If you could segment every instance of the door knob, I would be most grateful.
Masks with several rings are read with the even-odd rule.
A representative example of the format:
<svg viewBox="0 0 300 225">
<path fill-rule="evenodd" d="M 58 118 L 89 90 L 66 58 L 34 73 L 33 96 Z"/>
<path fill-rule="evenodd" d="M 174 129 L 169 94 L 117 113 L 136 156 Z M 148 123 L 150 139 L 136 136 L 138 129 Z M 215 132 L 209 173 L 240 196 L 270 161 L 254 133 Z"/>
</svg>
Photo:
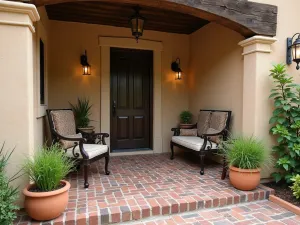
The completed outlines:
<svg viewBox="0 0 300 225">
<path fill-rule="evenodd" d="M 114 117 L 116 113 L 116 102 L 114 99 L 112 106 L 112 111 Z"/>
</svg>

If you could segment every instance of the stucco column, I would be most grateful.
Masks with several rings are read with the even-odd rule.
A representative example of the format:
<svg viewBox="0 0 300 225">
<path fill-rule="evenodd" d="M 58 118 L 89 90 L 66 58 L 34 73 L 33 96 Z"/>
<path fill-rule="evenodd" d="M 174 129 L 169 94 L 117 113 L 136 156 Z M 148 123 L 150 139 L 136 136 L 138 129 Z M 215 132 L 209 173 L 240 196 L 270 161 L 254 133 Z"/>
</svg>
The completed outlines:
<svg viewBox="0 0 300 225">
<path fill-rule="evenodd" d="M 20 169 L 25 157 L 34 151 L 34 124 L 35 120 L 34 115 L 34 63 L 33 58 L 34 54 L 33 47 L 35 28 L 33 23 L 39 20 L 39 16 L 35 6 L 30 4 L 12 2 L 8 1 L 0 1 L 0 101 L 1 105 L 0 116 L 0 146 L 5 140 L 5 149 L 13 149 L 15 146 L 15 151 L 9 163 L 10 163 L 7 173 L 10 176 Z M 16 185 L 20 185 L 20 190 L 28 181 L 25 177 L 16 180 Z"/>
<path fill-rule="evenodd" d="M 267 115 L 270 110 L 270 102 L 268 98 L 270 90 L 270 84 L 269 71 L 272 65 L 271 56 L 272 49 L 271 46 L 276 40 L 275 38 L 262 36 L 254 36 L 239 43 L 239 45 L 243 47 L 244 67 L 243 82 L 243 105 L 242 130 L 243 134 L 256 136 L 262 138 L 268 135 L 269 127 L 268 119 Z"/>
</svg>

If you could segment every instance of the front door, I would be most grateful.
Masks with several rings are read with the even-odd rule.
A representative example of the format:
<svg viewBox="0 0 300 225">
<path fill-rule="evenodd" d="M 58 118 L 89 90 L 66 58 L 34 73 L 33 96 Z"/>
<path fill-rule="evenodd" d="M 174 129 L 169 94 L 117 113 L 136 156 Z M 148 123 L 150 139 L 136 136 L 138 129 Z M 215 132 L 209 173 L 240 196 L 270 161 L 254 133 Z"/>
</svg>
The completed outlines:
<svg viewBox="0 0 300 225">
<path fill-rule="evenodd" d="M 152 140 L 152 90 L 153 52 L 146 50 L 137 50 L 117 48 L 111 48 L 111 118 L 111 150 L 141 150 L 151 148 Z"/>
</svg>

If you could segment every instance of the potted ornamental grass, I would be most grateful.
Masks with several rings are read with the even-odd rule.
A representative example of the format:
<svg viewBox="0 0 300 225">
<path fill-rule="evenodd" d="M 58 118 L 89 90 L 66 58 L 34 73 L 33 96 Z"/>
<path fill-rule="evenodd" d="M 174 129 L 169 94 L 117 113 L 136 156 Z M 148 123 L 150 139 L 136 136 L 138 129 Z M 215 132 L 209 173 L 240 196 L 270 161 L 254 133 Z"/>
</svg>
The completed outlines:
<svg viewBox="0 0 300 225">
<path fill-rule="evenodd" d="M 81 131 L 86 133 L 90 133 L 94 131 L 95 127 L 93 126 L 89 126 L 90 120 L 89 118 L 91 114 L 91 110 L 92 106 L 90 103 L 89 99 L 85 98 L 78 98 L 77 100 L 77 104 L 75 105 L 69 103 L 74 113 L 76 124 L 77 128 Z"/>
<path fill-rule="evenodd" d="M 29 176 L 30 180 L 34 183 L 28 185 L 23 191 L 25 198 L 24 207 L 29 216 L 34 219 L 40 221 L 50 220 L 60 216 L 66 207 L 69 199 L 68 192 L 70 188 L 70 182 L 63 180 L 68 173 L 72 171 L 76 163 L 66 156 L 64 151 L 59 144 L 55 144 L 49 147 L 44 147 L 36 152 L 32 158 L 27 158 L 24 165 L 24 173 Z"/>
<path fill-rule="evenodd" d="M 232 185 L 236 188 L 240 190 L 249 191 L 255 189 L 259 185 L 261 176 L 260 177 L 261 167 L 264 166 L 268 166 L 272 162 L 271 157 L 265 146 L 263 142 L 254 137 L 245 137 L 241 136 L 239 137 L 230 137 L 229 140 L 225 141 L 220 144 L 220 147 L 223 151 L 227 160 L 229 168 L 229 178 Z"/>
<path fill-rule="evenodd" d="M 194 124 L 192 124 L 192 113 L 190 111 L 186 110 L 180 113 L 180 128 L 184 129 L 188 129 L 193 128 Z"/>
</svg>

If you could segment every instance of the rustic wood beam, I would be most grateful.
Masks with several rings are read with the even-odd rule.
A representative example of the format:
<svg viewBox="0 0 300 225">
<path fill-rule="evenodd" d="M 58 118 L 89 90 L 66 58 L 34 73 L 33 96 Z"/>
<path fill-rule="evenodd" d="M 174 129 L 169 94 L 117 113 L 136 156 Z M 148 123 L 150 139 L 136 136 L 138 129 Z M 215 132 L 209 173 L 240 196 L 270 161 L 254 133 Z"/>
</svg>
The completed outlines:
<svg viewBox="0 0 300 225">
<path fill-rule="evenodd" d="M 245 37 L 249 37 L 255 35 L 275 36 L 277 27 L 277 15 L 278 11 L 277 6 L 253 2 L 246 0 L 150 0 L 152 1 L 146 0 L 31 0 L 31 2 L 37 6 L 49 5 L 58 3 L 92 1 L 115 3 L 130 4 L 153 7 L 180 12 L 198 17 L 208 21 L 214 22 L 223 25 L 240 33 Z"/>
</svg>

